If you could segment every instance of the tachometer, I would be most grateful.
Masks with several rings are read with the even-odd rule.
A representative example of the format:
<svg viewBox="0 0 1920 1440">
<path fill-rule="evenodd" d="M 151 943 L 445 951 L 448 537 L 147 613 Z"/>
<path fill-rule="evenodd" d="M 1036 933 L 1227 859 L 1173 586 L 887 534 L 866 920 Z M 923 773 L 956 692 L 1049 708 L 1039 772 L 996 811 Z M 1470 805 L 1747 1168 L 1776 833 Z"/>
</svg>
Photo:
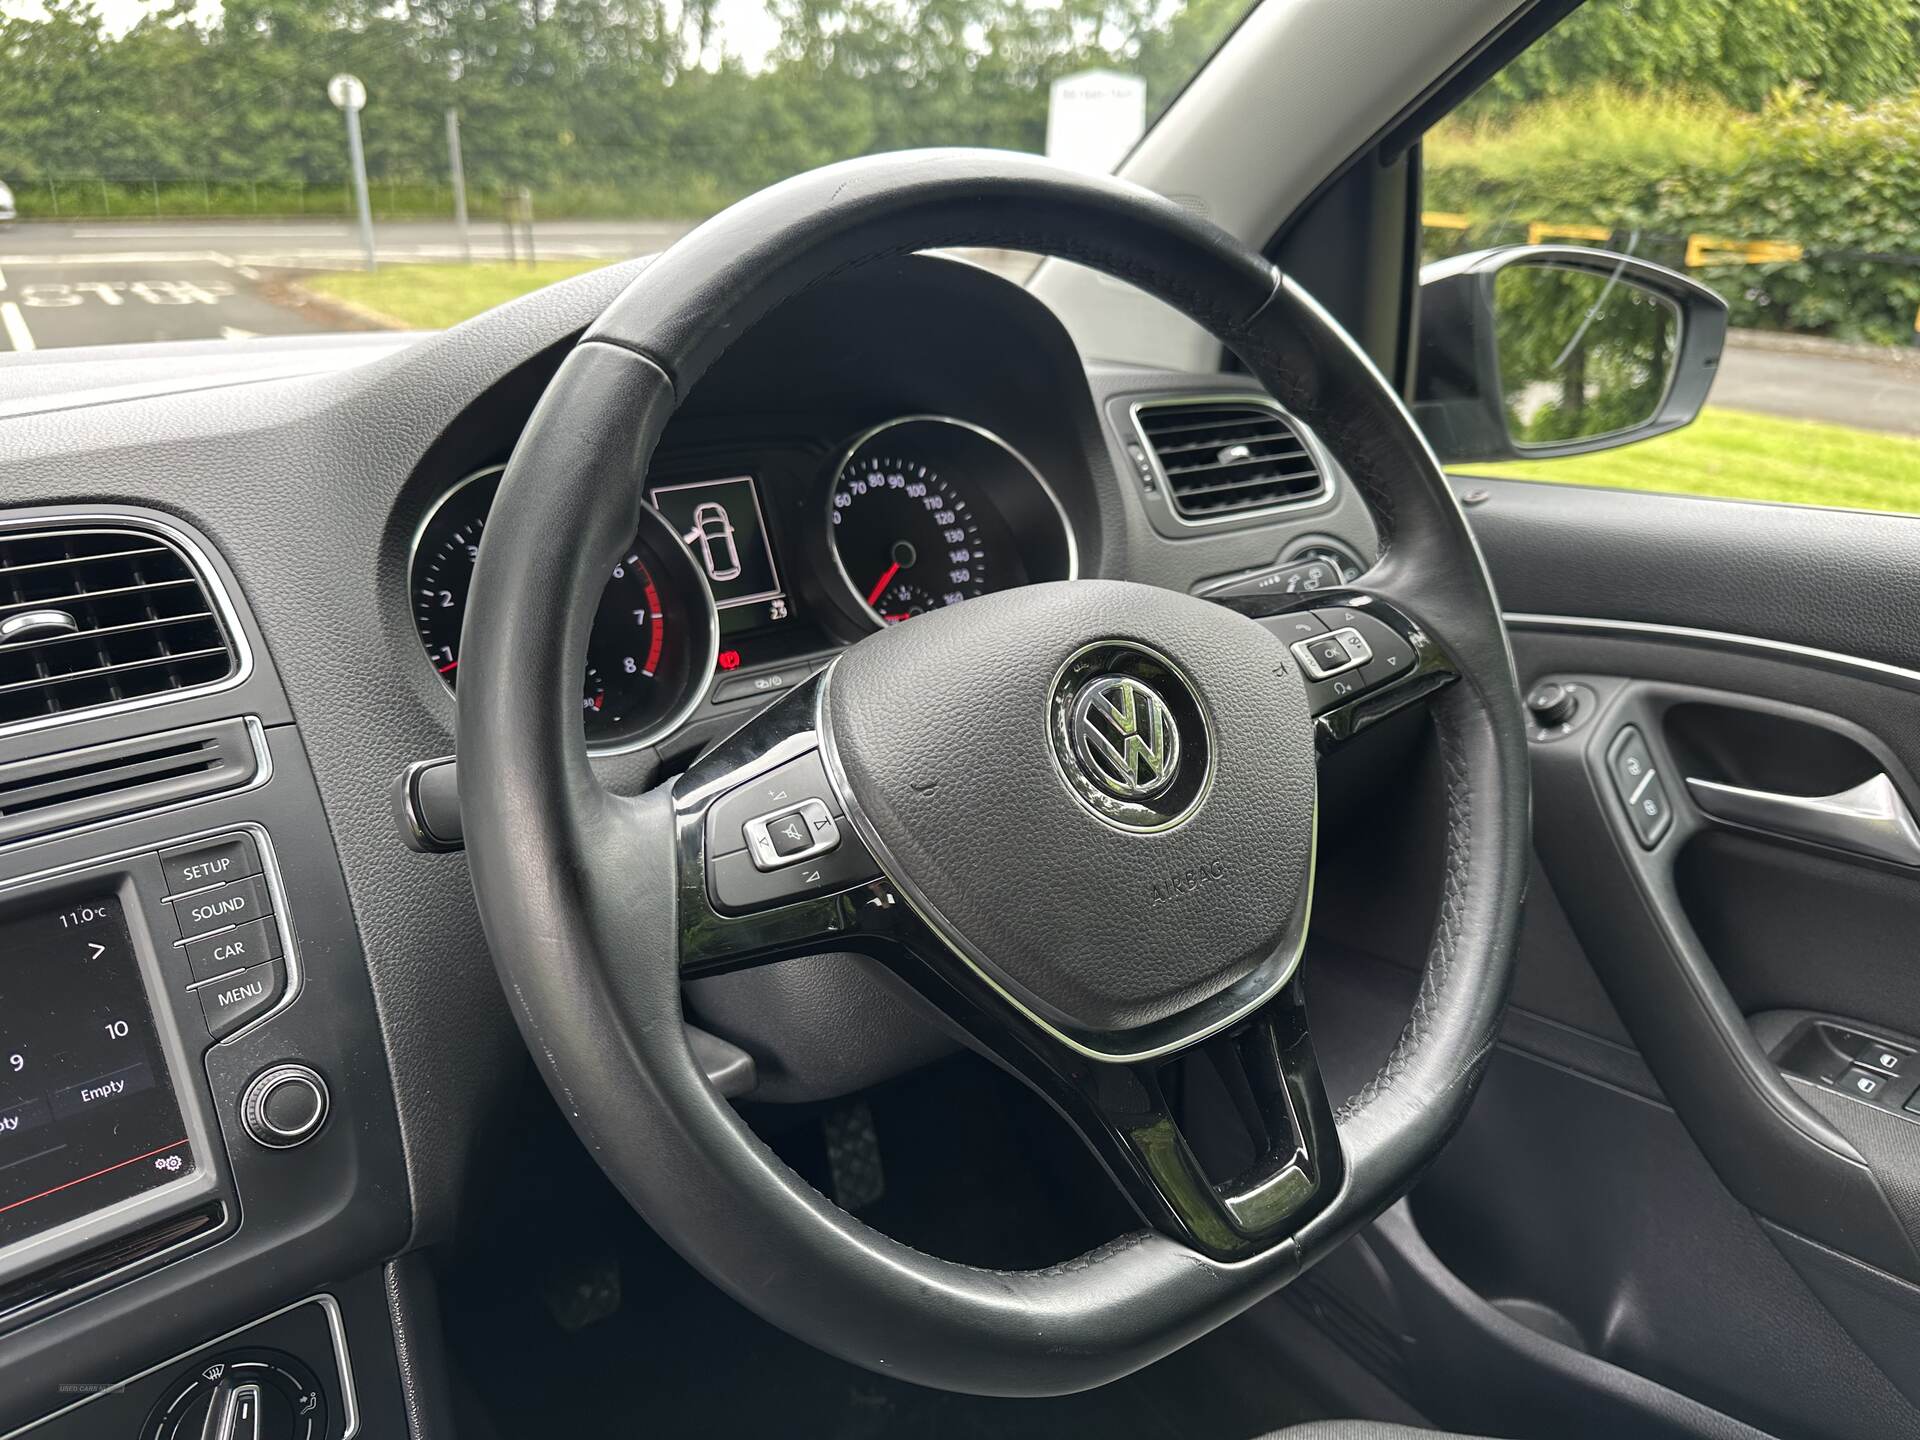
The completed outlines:
<svg viewBox="0 0 1920 1440">
<path fill-rule="evenodd" d="M 712 598 L 700 573 L 671 527 L 648 507 L 640 531 L 615 564 L 592 625 L 580 703 L 587 739 L 598 750 L 630 749 L 652 742 L 681 723 L 712 672 L 717 626 Z M 457 683 L 461 634 L 475 561 L 503 469 L 496 467 L 472 476 L 441 500 L 417 536 L 411 568 L 411 594 L 415 624 L 430 662 L 450 688 Z"/>
<path fill-rule="evenodd" d="M 834 475 L 829 498 L 829 544 L 839 572 L 860 608 L 878 623 L 895 624 L 927 611 L 1034 580 L 1072 578 L 1077 564 L 1071 529 L 1057 499 L 1031 465 L 998 436 L 965 422 L 941 417 L 907 417 L 869 432 L 854 443 Z"/>
</svg>

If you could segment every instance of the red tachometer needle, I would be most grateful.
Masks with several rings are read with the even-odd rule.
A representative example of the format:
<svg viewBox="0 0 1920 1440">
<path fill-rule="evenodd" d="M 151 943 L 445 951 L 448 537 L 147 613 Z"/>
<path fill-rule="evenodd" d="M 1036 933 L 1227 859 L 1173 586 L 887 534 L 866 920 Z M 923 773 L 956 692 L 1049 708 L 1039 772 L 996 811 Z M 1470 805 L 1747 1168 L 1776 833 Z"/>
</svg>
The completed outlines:
<svg viewBox="0 0 1920 1440">
<path fill-rule="evenodd" d="M 896 562 L 889 566 L 872 589 L 867 599 L 868 605 L 877 605 L 878 601 L 893 579 L 899 572 L 901 568 L 900 563 Z"/>
<path fill-rule="evenodd" d="M 439 668 L 438 673 L 442 674 L 446 674 L 454 670 L 457 666 L 459 662 L 455 660 Z"/>
</svg>

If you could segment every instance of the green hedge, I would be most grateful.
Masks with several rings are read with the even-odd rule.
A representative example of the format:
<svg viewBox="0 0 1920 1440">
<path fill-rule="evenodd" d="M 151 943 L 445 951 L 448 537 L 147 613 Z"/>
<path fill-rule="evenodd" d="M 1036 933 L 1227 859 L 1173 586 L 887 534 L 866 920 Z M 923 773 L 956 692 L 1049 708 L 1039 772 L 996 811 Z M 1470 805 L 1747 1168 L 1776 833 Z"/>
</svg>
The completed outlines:
<svg viewBox="0 0 1920 1440">
<path fill-rule="evenodd" d="M 1704 267 L 1691 272 L 1727 297 L 1734 324 L 1896 344 L 1911 338 L 1920 299 L 1920 91 L 1861 109 L 1792 91 L 1779 94 L 1757 115 L 1715 101 L 1639 95 L 1600 87 L 1534 103 L 1503 120 L 1450 121 L 1430 132 L 1425 149 L 1427 210 L 1464 212 L 1475 220 L 1468 232 L 1428 231 L 1430 254 L 1524 239 L 1528 222 L 1610 226 L 1615 249 L 1639 231 L 1638 253 L 1677 266 L 1684 260 L 1686 235 L 1798 242 L 1808 254 L 1796 262 Z"/>
</svg>

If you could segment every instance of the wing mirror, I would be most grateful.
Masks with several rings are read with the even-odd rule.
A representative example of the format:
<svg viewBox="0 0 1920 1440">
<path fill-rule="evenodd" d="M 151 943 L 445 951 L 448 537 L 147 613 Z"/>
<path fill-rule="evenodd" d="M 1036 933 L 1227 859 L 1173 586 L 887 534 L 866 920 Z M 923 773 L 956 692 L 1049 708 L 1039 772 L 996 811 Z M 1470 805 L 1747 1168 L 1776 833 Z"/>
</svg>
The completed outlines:
<svg viewBox="0 0 1920 1440">
<path fill-rule="evenodd" d="M 1610 252 L 1573 246 L 1513 246 L 1465 254 L 1426 265 L 1421 274 L 1418 366 L 1413 414 L 1443 463 L 1553 457 L 1607 449 L 1675 430 L 1693 421 L 1707 397 L 1727 333 L 1727 305 L 1717 294 L 1685 275 L 1649 262 Z"/>
</svg>

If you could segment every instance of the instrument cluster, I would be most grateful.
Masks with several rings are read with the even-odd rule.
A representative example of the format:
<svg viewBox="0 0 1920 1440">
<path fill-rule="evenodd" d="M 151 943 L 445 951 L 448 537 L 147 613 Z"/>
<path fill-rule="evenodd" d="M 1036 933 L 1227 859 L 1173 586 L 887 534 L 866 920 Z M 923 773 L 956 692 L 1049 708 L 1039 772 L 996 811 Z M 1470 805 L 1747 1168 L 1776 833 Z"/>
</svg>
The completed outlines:
<svg viewBox="0 0 1920 1440">
<path fill-rule="evenodd" d="M 1008 442 L 983 426 L 946 416 L 910 414 L 848 438 L 824 465 L 813 448 L 773 446 L 709 461 L 662 452 L 647 479 L 641 526 L 612 571 L 592 629 L 579 699 L 589 748 L 614 753 L 657 743 L 678 730 L 703 703 L 715 678 L 833 650 L 864 632 L 987 593 L 1038 581 L 1075 578 L 1079 561 L 1072 524 L 1048 480 Z M 409 565 L 409 606 L 426 661 L 450 690 L 457 685 L 462 632 L 475 564 L 505 468 L 497 464 L 465 478 L 436 498 L 416 532 Z"/>
</svg>

